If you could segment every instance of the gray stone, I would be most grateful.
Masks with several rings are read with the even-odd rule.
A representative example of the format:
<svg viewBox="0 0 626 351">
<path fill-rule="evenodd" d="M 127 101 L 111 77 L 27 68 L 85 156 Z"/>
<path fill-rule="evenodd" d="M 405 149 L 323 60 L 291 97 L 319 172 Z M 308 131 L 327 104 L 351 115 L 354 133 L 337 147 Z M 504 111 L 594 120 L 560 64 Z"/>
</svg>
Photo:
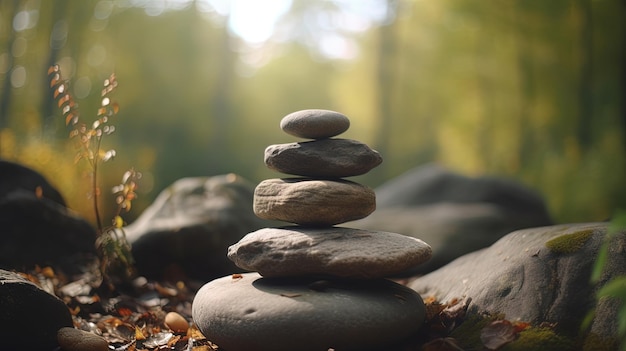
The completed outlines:
<svg viewBox="0 0 626 351">
<path fill-rule="evenodd" d="M 425 317 L 425 309 L 421 297 L 409 288 L 385 279 L 361 281 L 341 280 L 317 280 L 313 278 L 262 278 L 256 273 L 246 273 L 241 275 L 226 276 L 208 283 L 197 292 L 192 305 L 193 320 L 205 336 L 221 348 L 230 351 L 323 351 L 333 348 L 337 350 L 362 350 L 380 348 L 388 349 L 389 344 L 406 338 L 418 331 Z"/>
<path fill-rule="evenodd" d="M 68 275 L 79 274 L 83 264 L 96 259 L 95 245 L 96 231 L 88 222 L 68 209 L 60 193 L 40 174 L 26 167 L 8 161 L 0 161 L 0 227 L 2 231 L 0 238 L 0 268 L 25 270 L 38 265 L 43 266 L 48 265 Z"/>
<path fill-rule="evenodd" d="M 489 246 L 505 235 L 515 230 L 529 226 L 524 218 L 513 212 L 505 211 L 495 205 L 486 203 L 439 203 L 427 205 L 402 208 L 379 208 L 368 217 L 357 221 L 345 223 L 346 226 L 374 230 L 385 230 L 421 239 L 429 244 L 433 250 L 432 259 L 408 271 L 405 275 L 425 274 L 443 266 L 455 259 L 463 255 Z"/>
<path fill-rule="evenodd" d="M 420 238 L 433 247 L 433 256 L 431 260 L 417 267 L 407 274 L 423 274 L 434 270 L 467 253 L 489 246 L 505 235 L 518 229 L 551 225 L 551 221 L 544 202 L 540 196 L 523 185 L 510 180 L 494 177 L 483 177 L 469 178 L 435 165 L 425 165 L 414 169 L 376 188 L 377 210 L 367 218 L 346 224 L 347 226 L 372 230 L 385 230 Z"/>
<path fill-rule="evenodd" d="M 427 261 L 431 255 L 431 249 L 429 245 L 420 240 L 399 234 L 337 227 L 316 229 L 294 226 L 282 228 L 265 228 L 249 234 L 228 249 L 228 256 L 240 268 L 258 272 L 265 277 L 296 276 L 300 275 L 323 274 L 341 277 L 360 278 L 381 278 L 396 274 Z"/>
<path fill-rule="evenodd" d="M 261 218 L 282 221 L 311 226 L 329 226 L 366 217 L 376 209 L 376 199 L 373 190 L 361 184 L 345 180 L 332 180 L 301 178 L 284 178 L 282 179 L 267 179 L 258 184 L 254 192 L 254 213 Z"/>
<path fill-rule="evenodd" d="M 57 340 L 63 351 L 105 351 L 109 350 L 109 344 L 104 338 L 91 332 L 69 327 L 64 327 L 59 330 L 57 334 Z"/>
<path fill-rule="evenodd" d="M 289 134 L 297 137 L 313 139 L 320 139 L 332 137 L 340 134 L 346 131 L 350 125 L 349 119 L 344 115 L 334 111 L 318 109 L 308 109 L 294 112 L 284 117 L 280 122 L 280 126 L 283 131 Z"/>
<path fill-rule="evenodd" d="M 233 271 L 238 268 L 224 256 L 228 247 L 249 232 L 276 223 L 261 220 L 254 215 L 252 208 L 254 185 L 236 174 L 228 174 L 211 177 L 193 177 L 180 179 L 161 192 L 155 200 L 139 217 L 136 221 L 124 228 L 134 256 L 139 273 L 151 279 L 179 279 L 187 277 L 204 280 L 209 280 Z"/>
<path fill-rule="evenodd" d="M 44 290 L 16 273 L 0 270 L 0 319 L 0 336 L 3 350 L 53 350 L 58 348 L 57 332 L 60 328 L 73 326 L 72 317 L 67 307 L 62 300 Z"/>
<path fill-rule="evenodd" d="M 378 208 L 390 208 L 427 205 L 437 203 L 486 203 L 496 205 L 500 208 L 519 213 L 523 217 L 529 218 L 532 226 L 541 223 L 545 225 L 552 223 L 543 198 L 536 192 L 522 184 L 510 179 L 493 176 L 468 177 L 451 171 L 441 166 L 434 164 L 427 164 L 414 168 L 376 188 Z"/>
<path fill-rule="evenodd" d="M 590 283 L 590 276 L 607 231 L 608 223 L 584 223 L 559 225 L 520 230 L 507 235 L 488 248 L 468 254 L 433 272 L 414 280 L 408 285 L 424 296 L 434 296 L 438 301 L 445 302 L 455 298 L 471 297 L 468 314 L 503 313 L 508 320 L 519 320 L 537 325 L 544 323 L 555 324 L 558 332 L 572 336 L 578 336 L 583 318 L 595 307 L 597 314 L 589 331 L 605 341 L 617 338 L 617 319 L 618 300 L 596 302 L 595 296 L 599 286 Z M 610 242 L 608 259 L 601 282 L 626 274 L 626 232 L 622 231 Z"/>
<path fill-rule="evenodd" d="M 365 174 L 382 162 L 382 158 L 379 153 L 360 142 L 348 139 L 337 139 L 331 138 L 312 141 L 272 145 L 266 148 L 264 156 L 265 164 L 271 169 L 288 174 L 320 178 L 329 177 L 347 177 Z"/>
</svg>

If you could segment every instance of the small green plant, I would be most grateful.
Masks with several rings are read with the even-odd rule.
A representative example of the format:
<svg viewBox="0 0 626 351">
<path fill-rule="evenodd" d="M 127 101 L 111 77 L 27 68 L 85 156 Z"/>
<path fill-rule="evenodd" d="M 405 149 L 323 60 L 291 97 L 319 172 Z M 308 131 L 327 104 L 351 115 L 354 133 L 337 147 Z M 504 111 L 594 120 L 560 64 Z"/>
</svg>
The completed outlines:
<svg viewBox="0 0 626 351">
<path fill-rule="evenodd" d="M 131 202 L 136 196 L 137 180 L 141 178 L 141 173 L 131 169 L 124 173 L 121 184 L 112 188 L 117 204 L 117 210 L 110 225 L 103 225 L 99 207 L 99 200 L 101 193 L 98 183 L 98 172 L 100 164 L 113 159 L 116 155 L 116 151 L 112 149 L 106 150 L 102 149 L 102 141 L 105 136 L 112 134 L 116 127 L 109 122 L 119 111 L 119 105 L 111 100 L 110 95 L 116 88 L 118 83 L 114 74 L 104 81 L 104 86 L 101 93 L 101 105 L 97 112 L 96 119 L 89 125 L 85 124 L 80 117 L 78 106 L 69 89 L 69 81 L 63 79 L 59 65 L 49 67 L 50 86 L 53 91 L 53 96 L 62 112 L 65 119 L 65 125 L 70 129 L 69 138 L 75 141 L 78 151 L 75 157 L 76 164 L 83 159 L 88 163 L 91 182 L 91 195 L 97 230 L 96 246 L 100 262 L 100 272 L 103 280 L 113 289 L 113 280 L 118 279 L 126 280 L 132 276 L 134 263 L 130 248 L 123 230 L 124 221 L 121 215 L 131 209 Z"/>
<path fill-rule="evenodd" d="M 626 351 L 626 276 L 622 275 L 613 277 L 599 288 L 596 294 L 596 300 L 611 298 L 617 299 L 620 303 L 617 316 L 618 337 L 620 346 L 619 350 Z M 591 282 L 595 284 L 600 283 L 608 259 L 609 251 L 609 247 L 617 234 L 626 229 L 626 211 L 621 210 L 616 212 L 611 221 L 604 241 L 599 251 L 597 259 L 592 271 Z M 595 316 L 595 310 L 592 310 L 587 316 L 583 322 L 582 328 L 587 330 Z"/>
</svg>

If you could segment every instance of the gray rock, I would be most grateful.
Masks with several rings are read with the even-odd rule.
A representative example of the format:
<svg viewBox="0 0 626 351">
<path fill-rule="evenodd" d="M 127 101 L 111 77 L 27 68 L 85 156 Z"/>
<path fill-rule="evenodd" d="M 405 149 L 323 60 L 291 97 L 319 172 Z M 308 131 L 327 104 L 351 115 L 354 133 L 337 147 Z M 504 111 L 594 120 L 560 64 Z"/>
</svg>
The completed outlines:
<svg viewBox="0 0 626 351">
<path fill-rule="evenodd" d="M 66 203 L 60 192 L 47 181 L 44 176 L 34 170 L 20 164 L 4 160 L 0 160 L 0 198 L 4 198 L 10 193 L 16 190 L 23 190 L 32 194 L 40 193 L 39 197 L 48 199 L 56 203 L 65 207 Z"/>
<path fill-rule="evenodd" d="M 261 218 L 282 221 L 310 226 L 329 226 L 366 217 L 376 209 L 376 199 L 373 190 L 361 184 L 345 180 L 331 180 L 300 178 L 284 178 L 282 179 L 267 179 L 258 184 L 254 192 L 254 213 Z"/>
<path fill-rule="evenodd" d="M 285 350 L 314 351 L 333 349 L 340 350 L 362 350 L 388 347 L 390 343 L 407 338 L 419 329 L 425 317 L 425 308 L 420 296 L 406 287 L 384 279 L 363 281 L 329 280 L 317 281 L 313 278 L 262 278 L 255 272 L 239 275 L 227 276 L 208 283 L 197 292 L 192 307 L 193 320 L 206 337 L 223 349 L 231 351 L 281 351 Z"/>
<path fill-rule="evenodd" d="M 453 172 L 435 164 L 427 164 L 410 170 L 376 188 L 378 208 L 388 208 L 418 206 L 444 202 L 451 203 L 486 203 L 496 205 L 503 209 L 519 213 L 522 217 L 533 220 L 532 226 L 537 223 L 552 224 L 543 198 L 533 190 L 515 181 L 501 177 L 489 176 L 484 176 L 472 178 Z"/>
<path fill-rule="evenodd" d="M 65 304 L 57 297 L 43 290 L 36 285 L 23 278 L 18 274 L 0 269 L 0 321 L 0 336 L 3 350 L 53 350 L 59 346 L 57 340 L 57 332 L 60 328 L 73 326 L 71 314 Z"/>
<path fill-rule="evenodd" d="M 427 261 L 431 255 L 431 249 L 429 245 L 420 240 L 399 234 L 336 227 L 319 229 L 295 227 L 265 228 L 249 234 L 228 249 L 228 257 L 240 268 L 258 272 L 265 277 L 296 276 L 300 275 L 323 274 L 341 277 L 360 278 L 381 278 L 390 276 Z"/>
<path fill-rule="evenodd" d="M 601 339 L 608 340 L 617 336 L 616 324 L 618 301 L 603 301 L 596 306 L 595 294 L 598 288 L 590 283 L 590 275 L 607 230 L 607 223 L 586 223 L 561 225 L 520 230 L 507 235 L 488 248 L 468 254 L 431 273 L 416 279 L 408 285 L 424 296 L 433 296 L 442 303 L 455 298 L 472 298 L 468 311 L 469 314 L 502 313 L 508 320 L 519 320 L 538 325 L 544 322 L 555 324 L 558 332 L 577 337 L 584 316 L 595 307 L 596 315 L 590 331 Z M 610 252 L 602 283 L 614 277 L 626 274 L 626 232 L 622 231 L 610 245 Z"/>
<path fill-rule="evenodd" d="M 431 245 L 433 249 L 432 259 L 406 274 L 423 274 L 438 268 L 465 254 L 491 245 L 504 235 L 518 229 L 551 225 L 551 221 L 544 202 L 540 196 L 523 185 L 510 180 L 493 177 L 470 178 L 457 174 L 435 165 L 426 165 L 414 169 L 376 188 L 377 210 L 367 218 L 346 224 L 347 226 L 372 230 L 383 230 L 395 232 L 419 238 Z"/>
<path fill-rule="evenodd" d="M 265 164 L 271 169 L 288 174 L 320 178 L 329 177 L 341 178 L 365 174 L 382 162 L 382 158 L 379 153 L 373 150 L 363 143 L 354 140 L 331 138 L 305 142 L 271 145 L 266 148 L 264 156 Z"/>
<path fill-rule="evenodd" d="M 96 257 L 95 249 L 96 231 L 88 222 L 65 207 L 65 202 L 59 192 L 47 182 L 42 175 L 26 167 L 6 161 L 0 161 L 0 227 L 2 231 L 0 238 L 0 268 L 23 270 L 32 268 L 36 265 L 50 265 L 68 275 L 80 274 L 85 262 L 93 261 Z"/>
<path fill-rule="evenodd" d="M 433 256 L 430 260 L 406 272 L 405 276 L 428 273 L 442 266 L 463 255 L 489 246 L 505 235 L 517 229 L 527 227 L 528 222 L 513 212 L 506 211 L 493 204 L 483 203 L 441 203 L 435 204 L 402 208 L 390 208 L 378 209 L 368 217 L 354 222 L 349 222 L 344 225 L 371 230 L 384 230 L 394 232 L 421 239 L 429 244 L 433 250 Z"/>
<path fill-rule="evenodd" d="M 63 351 L 105 351 L 109 350 L 109 343 L 102 337 L 90 332 L 74 328 L 64 327 L 59 330 L 57 334 L 57 340 Z"/>
<path fill-rule="evenodd" d="M 236 242 L 249 232 L 276 223 L 261 220 L 254 215 L 252 207 L 254 185 L 241 177 L 234 174 L 212 177 L 194 177 L 180 179 L 163 191 L 135 222 L 124 228 L 129 242 L 132 246 L 132 251 L 139 274 L 155 279 L 167 279 L 172 274 L 177 280 L 181 274 L 187 277 L 204 280 L 208 280 L 231 272 L 238 268 L 224 256 L 229 246 Z"/>
<path fill-rule="evenodd" d="M 318 109 L 308 109 L 294 112 L 284 117 L 280 122 L 280 126 L 283 131 L 289 134 L 297 137 L 313 139 L 320 139 L 332 137 L 340 134 L 346 131 L 350 125 L 349 119 L 344 115 L 334 111 Z"/>
</svg>

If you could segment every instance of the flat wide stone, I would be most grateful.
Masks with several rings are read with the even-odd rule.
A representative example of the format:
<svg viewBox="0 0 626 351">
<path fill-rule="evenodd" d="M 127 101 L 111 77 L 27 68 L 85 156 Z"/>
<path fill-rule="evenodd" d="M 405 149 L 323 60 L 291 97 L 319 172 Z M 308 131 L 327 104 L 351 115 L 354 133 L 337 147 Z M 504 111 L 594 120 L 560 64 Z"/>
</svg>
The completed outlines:
<svg viewBox="0 0 626 351">
<path fill-rule="evenodd" d="M 376 204 L 374 191 L 366 186 L 346 180 L 332 180 L 301 178 L 283 178 L 281 179 L 267 179 L 258 184 L 255 189 L 253 206 L 255 214 L 259 217 L 264 219 L 277 220 L 309 226 L 330 226 L 365 217 L 374 211 Z"/>
<path fill-rule="evenodd" d="M 344 115 L 334 111 L 318 109 L 309 109 L 294 112 L 284 117 L 280 122 L 280 126 L 283 131 L 291 135 L 303 138 L 316 139 L 320 139 L 332 137 L 340 134 L 346 131 L 350 125 L 349 119 Z"/>
<path fill-rule="evenodd" d="M 258 272 L 265 277 L 297 276 L 313 274 L 355 278 L 382 278 L 394 275 L 414 267 L 428 260 L 432 253 L 431 247 L 419 239 L 399 234 L 338 227 L 324 228 L 309 228 L 295 226 L 282 228 L 264 228 L 248 234 L 237 243 L 229 247 L 228 256 L 236 265 L 244 269 Z"/>
<path fill-rule="evenodd" d="M 288 174 L 312 177 L 347 177 L 365 174 L 382 162 L 382 158 L 378 152 L 370 148 L 365 144 L 354 140 L 329 138 L 320 140 L 271 145 L 266 148 L 264 156 L 265 164 L 271 169 Z"/>
<path fill-rule="evenodd" d="M 401 285 L 385 279 L 362 281 L 340 280 L 317 280 L 313 278 L 262 278 L 256 272 L 223 277 L 209 282 L 198 291 L 192 305 L 193 320 L 207 339 L 228 351 L 323 351 L 333 348 L 337 350 L 367 350 L 384 348 L 395 342 L 405 339 L 419 330 L 425 317 L 424 304 L 419 294 Z"/>
</svg>

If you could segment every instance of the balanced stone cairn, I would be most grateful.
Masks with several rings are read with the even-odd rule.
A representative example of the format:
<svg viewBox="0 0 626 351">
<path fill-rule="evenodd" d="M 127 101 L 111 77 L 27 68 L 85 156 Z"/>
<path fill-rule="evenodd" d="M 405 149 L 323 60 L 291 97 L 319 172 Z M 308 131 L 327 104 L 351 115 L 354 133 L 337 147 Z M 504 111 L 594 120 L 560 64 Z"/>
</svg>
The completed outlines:
<svg viewBox="0 0 626 351">
<path fill-rule="evenodd" d="M 375 193 L 371 188 L 343 178 L 365 174 L 382 162 L 380 154 L 359 141 L 335 138 L 350 127 L 350 120 L 341 113 L 325 110 L 302 110 L 288 115 L 281 120 L 280 127 L 285 133 L 310 140 L 266 147 L 264 161 L 270 169 L 297 177 L 264 180 L 255 188 L 254 211 L 259 218 L 288 222 L 296 225 L 277 228 L 264 228 L 248 234 L 228 249 L 228 258 L 241 268 L 255 273 L 235 274 L 209 282 L 197 292 L 192 308 L 193 319 L 204 335 L 222 349 L 229 351 L 286 350 L 315 351 L 384 349 L 413 335 L 421 326 L 425 317 L 424 302 L 415 291 L 385 278 L 398 274 L 431 259 L 431 246 L 418 239 L 394 233 L 339 227 L 335 225 L 366 217 L 375 210 Z"/>
</svg>

